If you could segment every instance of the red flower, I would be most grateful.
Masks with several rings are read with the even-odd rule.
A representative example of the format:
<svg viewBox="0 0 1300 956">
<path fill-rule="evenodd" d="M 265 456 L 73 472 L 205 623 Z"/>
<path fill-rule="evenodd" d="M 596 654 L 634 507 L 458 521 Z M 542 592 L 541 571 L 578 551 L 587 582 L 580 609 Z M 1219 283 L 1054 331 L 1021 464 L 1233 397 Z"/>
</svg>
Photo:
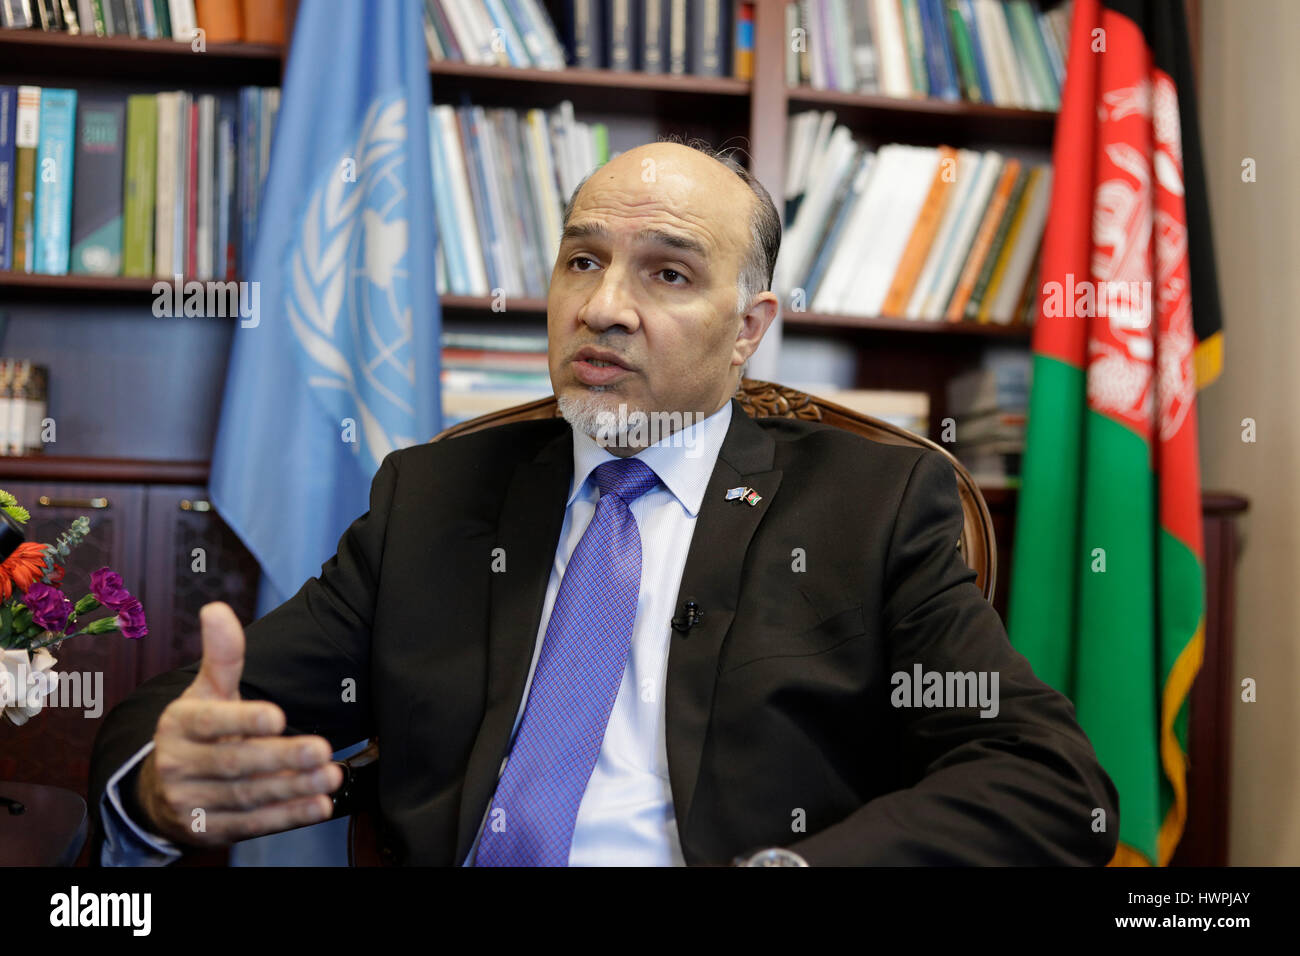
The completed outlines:
<svg viewBox="0 0 1300 956">
<path fill-rule="evenodd" d="M 17 547 L 7 560 L 0 564 L 0 601 L 9 599 L 15 588 L 23 593 L 35 582 L 41 579 L 45 573 L 45 561 L 50 548 L 44 544 L 25 542 Z"/>
</svg>

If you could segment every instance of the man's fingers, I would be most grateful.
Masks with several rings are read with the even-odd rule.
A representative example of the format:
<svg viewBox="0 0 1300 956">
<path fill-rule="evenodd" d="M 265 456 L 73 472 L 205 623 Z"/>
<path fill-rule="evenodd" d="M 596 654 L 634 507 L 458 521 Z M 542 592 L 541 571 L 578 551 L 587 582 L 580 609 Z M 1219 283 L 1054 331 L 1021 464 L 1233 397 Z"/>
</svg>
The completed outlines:
<svg viewBox="0 0 1300 956">
<path fill-rule="evenodd" d="M 269 701 L 231 701 L 179 698 L 163 712 L 159 722 L 158 732 L 178 731 L 181 735 L 194 740 L 214 741 L 227 736 L 247 736 L 251 737 L 274 736 L 283 732 L 285 721 L 283 710 Z"/>
<path fill-rule="evenodd" d="M 232 609 L 224 602 L 214 602 L 202 606 L 200 613 L 202 656 L 199 673 L 186 693 L 190 696 L 219 700 L 239 700 L 238 689 L 244 661 L 245 641 L 242 627 Z"/>
<path fill-rule="evenodd" d="M 220 846 L 259 836 L 320 822 L 329 818 L 333 811 L 332 802 L 328 796 L 317 795 L 271 805 L 247 812 L 235 811 L 214 811 L 203 815 L 205 829 L 188 834 L 185 842 L 202 846 Z M 189 819 L 192 815 L 187 813 L 184 818 Z"/>
<path fill-rule="evenodd" d="M 313 735 L 291 737 L 258 737 L 211 743 L 182 739 L 169 743 L 167 749 L 185 767 L 187 777 L 221 780 L 230 780 L 286 770 L 292 771 L 315 770 L 331 762 L 331 747 L 325 738 Z"/>
<path fill-rule="evenodd" d="M 208 815 L 216 811 L 254 811 L 263 807 L 314 795 L 329 795 L 342 784 L 342 768 L 331 763 L 309 771 L 285 771 L 233 780 L 192 780 L 170 788 L 170 801 L 173 812 L 182 817 L 197 807 L 202 807 Z"/>
</svg>

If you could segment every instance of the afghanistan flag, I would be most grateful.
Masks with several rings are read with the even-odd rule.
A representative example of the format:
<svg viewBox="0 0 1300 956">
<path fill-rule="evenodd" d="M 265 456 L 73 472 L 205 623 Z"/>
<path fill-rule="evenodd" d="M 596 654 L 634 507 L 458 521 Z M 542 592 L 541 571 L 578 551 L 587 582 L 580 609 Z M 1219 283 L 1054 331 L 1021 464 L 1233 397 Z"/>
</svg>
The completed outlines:
<svg viewBox="0 0 1300 956">
<path fill-rule="evenodd" d="M 1186 753 L 1189 692 L 1203 657 L 1205 592 L 1196 406 L 1197 389 L 1217 376 L 1221 366 L 1222 334 L 1183 3 L 1164 0 L 1075 0 L 1066 77 L 1055 139 L 1053 194 L 1042 248 L 1040 309 L 1033 339 L 1033 375 L 1010 595 L 1009 634 L 1040 677 L 1073 700 L 1078 718 L 1120 794 L 1120 845 L 1112 864 L 1167 864 L 1181 837 L 1187 810 Z"/>
</svg>

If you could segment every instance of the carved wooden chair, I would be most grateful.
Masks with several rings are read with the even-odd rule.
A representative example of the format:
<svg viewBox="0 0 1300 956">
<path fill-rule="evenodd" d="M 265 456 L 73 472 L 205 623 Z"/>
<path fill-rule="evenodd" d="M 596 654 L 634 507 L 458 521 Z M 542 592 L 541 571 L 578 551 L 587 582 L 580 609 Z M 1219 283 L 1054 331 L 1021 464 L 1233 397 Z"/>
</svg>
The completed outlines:
<svg viewBox="0 0 1300 956">
<path fill-rule="evenodd" d="M 909 445 L 938 450 L 954 467 L 964 520 L 959 549 L 965 561 L 976 573 L 976 584 L 991 604 L 996 580 L 995 536 L 990 514 L 981 492 L 967 470 L 942 446 L 884 421 L 793 389 L 765 381 L 744 379 L 734 398 L 751 417 L 782 417 L 816 421 L 844 429 L 885 444 Z M 391 865 L 391 854 L 381 843 L 376 812 L 379 746 L 377 736 L 361 751 L 342 762 L 345 780 L 336 797 L 335 817 L 351 815 L 348 834 L 349 863 L 354 866 Z M 559 416 L 556 401 L 553 396 L 484 415 L 452 426 L 431 440 L 436 441 L 507 423 Z"/>
</svg>

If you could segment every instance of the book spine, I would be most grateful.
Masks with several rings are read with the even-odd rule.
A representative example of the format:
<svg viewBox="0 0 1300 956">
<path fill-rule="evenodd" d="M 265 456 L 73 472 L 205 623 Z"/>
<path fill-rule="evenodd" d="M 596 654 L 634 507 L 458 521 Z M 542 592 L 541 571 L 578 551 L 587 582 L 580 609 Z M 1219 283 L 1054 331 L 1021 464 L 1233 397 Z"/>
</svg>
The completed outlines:
<svg viewBox="0 0 1300 956">
<path fill-rule="evenodd" d="M 179 147 L 179 130 L 176 103 L 179 93 L 169 92 L 155 95 L 157 133 L 154 246 L 154 276 L 170 279 L 173 274 L 173 236 L 175 225 L 175 211 L 176 153 Z"/>
<path fill-rule="evenodd" d="M 973 0 L 957 0 L 960 15 L 970 41 L 970 47 L 983 103 L 995 103 L 993 90 L 988 71 L 990 67 L 985 54 L 985 45 L 982 41 Z"/>
<path fill-rule="evenodd" d="M 185 264 L 185 276 L 200 278 L 197 259 L 197 238 L 199 221 L 199 157 L 201 150 L 199 117 L 200 105 L 198 100 L 191 98 L 188 104 L 188 127 L 185 188 L 186 227 L 184 231 L 184 248 L 182 260 Z"/>
<path fill-rule="evenodd" d="M 176 166 L 174 193 L 175 199 L 173 214 L 174 227 L 172 234 L 172 263 L 173 273 L 188 276 L 186 253 L 187 225 L 189 221 L 188 212 L 188 177 L 190 142 L 190 113 L 192 102 L 192 95 L 183 91 L 179 96 L 179 105 L 177 109 L 178 145 L 175 155 L 170 159 Z"/>
<path fill-rule="evenodd" d="M 33 272 L 35 265 L 35 195 L 36 167 L 39 138 L 41 87 L 21 85 L 18 89 L 15 134 L 15 162 L 13 248 L 12 267 L 14 271 Z"/>
<path fill-rule="evenodd" d="M 963 95 L 968 101 L 977 103 L 984 102 L 976 69 L 970 36 L 958 5 L 960 0 L 945 0 L 945 10 L 956 61 L 958 76 Z"/>
<path fill-rule="evenodd" d="M 743 80 L 753 80 L 754 46 L 754 11 L 751 3 L 740 3 L 736 23 L 734 59 L 735 64 L 734 77 Z"/>
<path fill-rule="evenodd" d="M 691 33 L 691 47 L 689 55 L 689 71 L 692 75 L 707 76 L 722 76 L 722 55 L 724 42 L 721 30 L 721 16 L 719 0 L 698 0 L 690 6 L 694 17 Z"/>
<path fill-rule="evenodd" d="M 214 268 L 216 276 L 220 281 L 232 279 L 230 254 L 231 246 L 231 198 L 233 191 L 234 139 L 233 119 L 223 111 L 217 126 L 217 177 L 215 202 L 216 206 L 216 235 L 214 245 Z"/>
<path fill-rule="evenodd" d="M 133 277 L 148 277 L 153 275 L 155 196 L 157 170 L 156 155 L 158 147 L 157 107 L 151 94 L 130 95 L 127 104 L 123 239 L 123 275 Z"/>
<path fill-rule="evenodd" d="M 15 180 L 15 144 L 17 101 L 17 86 L 0 86 L 0 270 L 6 271 L 12 268 L 14 203 L 13 191 Z"/>
<path fill-rule="evenodd" d="M 194 4 L 193 0 L 169 0 L 169 17 L 172 30 L 172 37 L 178 41 L 189 43 L 197 25 Z"/>
<path fill-rule="evenodd" d="M 945 318 L 950 321 L 961 321 L 968 301 L 979 275 L 1021 169 L 1021 162 L 1016 159 L 1009 159 L 1004 165 L 985 212 L 946 310 Z"/>
<path fill-rule="evenodd" d="M 173 39 L 172 27 L 168 0 L 152 0 L 156 19 L 158 26 L 158 37 L 164 39 Z M 94 0 L 97 4 L 99 0 Z"/>
<path fill-rule="evenodd" d="M 686 0 L 669 0 L 669 33 L 668 72 L 672 74 L 685 74 L 687 70 L 687 11 Z"/>
<path fill-rule="evenodd" d="M 71 273 L 117 276 L 121 272 L 123 233 L 123 173 L 125 154 L 125 101 L 120 97 L 96 97 L 84 97 L 77 112 L 77 129 L 71 239 Z"/>
<path fill-rule="evenodd" d="M 75 124 L 77 91 L 69 89 L 44 89 L 41 96 L 40 138 L 37 155 L 37 178 L 35 204 L 36 260 L 34 271 L 47 274 L 64 275 L 68 272 L 70 252 L 70 220 L 74 167 Z"/>
<path fill-rule="evenodd" d="M 1010 193 L 1004 207 L 999 214 L 997 224 L 986 252 L 982 258 L 981 266 L 969 297 L 964 307 L 964 318 L 977 320 L 982 302 L 1002 253 L 1010 227 L 1015 218 L 1028 176 L 1028 169 L 1022 166 L 1018 171 Z"/>
<path fill-rule="evenodd" d="M 643 0 L 641 29 L 642 45 L 641 68 L 645 73 L 660 74 L 666 71 L 668 31 L 667 0 Z"/>
<path fill-rule="evenodd" d="M 8 456 L 8 438 L 10 421 L 12 416 L 12 386 L 15 364 L 12 360 L 0 358 L 0 456 Z"/>
<path fill-rule="evenodd" d="M 209 95 L 199 96 L 197 115 L 197 133 L 195 197 L 194 261 L 196 278 L 211 279 L 215 277 L 213 269 L 214 156 L 215 152 L 215 98 Z"/>
<path fill-rule="evenodd" d="M 914 95 L 929 96 L 934 91 L 926 68 L 925 43 L 917 0 L 901 0 L 902 25 L 905 39 L 908 66 L 911 78 L 911 88 Z"/>
<path fill-rule="evenodd" d="M 998 296 L 1008 265 L 1026 218 L 1038 172 L 1036 168 L 1027 168 L 1021 178 L 1023 182 L 1018 183 L 1018 191 L 1014 193 L 994 244 L 990 258 L 993 262 L 988 281 L 984 289 L 977 288 L 968 307 L 968 313 L 973 303 L 977 303 L 976 317 L 983 323 L 990 321 L 993 305 Z"/>
<path fill-rule="evenodd" d="M 613 0 L 608 9 L 609 21 L 609 54 L 608 59 L 609 69 L 623 72 L 632 71 L 635 67 L 633 56 L 633 22 L 631 0 Z"/>
</svg>

